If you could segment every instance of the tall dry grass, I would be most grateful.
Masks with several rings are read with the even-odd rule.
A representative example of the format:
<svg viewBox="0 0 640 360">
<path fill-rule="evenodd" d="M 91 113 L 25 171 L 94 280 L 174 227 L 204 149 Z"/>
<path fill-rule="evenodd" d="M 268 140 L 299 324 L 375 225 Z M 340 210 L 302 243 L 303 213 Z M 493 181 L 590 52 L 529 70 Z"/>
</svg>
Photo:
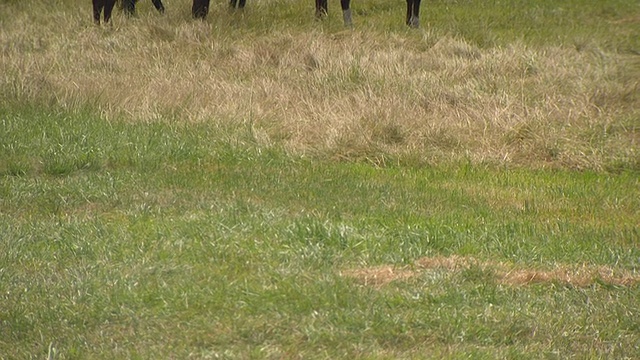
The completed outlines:
<svg viewBox="0 0 640 360">
<path fill-rule="evenodd" d="M 336 31 L 335 27 L 312 22 L 311 5 L 289 0 L 278 3 L 308 12 L 302 18 L 305 24 L 264 26 L 269 20 L 259 14 L 277 11 L 267 0 L 254 0 L 247 14 L 227 14 L 225 4 L 216 4 L 207 23 L 190 20 L 188 0 L 170 2 L 166 16 L 157 15 L 149 3 L 139 2 L 138 19 L 126 19 L 118 13 L 110 27 L 93 26 L 88 1 L 67 0 L 54 2 L 1 2 L 0 43 L 0 104 L 30 103 L 71 109 L 93 107 L 107 118 L 141 121 L 213 122 L 228 134 L 247 132 L 258 145 L 282 147 L 293 153 L 382 164 L 392 161 L 427 163 L 446 161 L 488 162 L 509 165 L 582 169 L 640 169 L 640 71 L 638 55 L 610 52 L 595 44 L 534 46 L 521 42 L 482 48 L 460 38 L 443 36 L 427 25 L 419 31 L 392 31 L 362 26 L 352 31 Z"/>
</svg>

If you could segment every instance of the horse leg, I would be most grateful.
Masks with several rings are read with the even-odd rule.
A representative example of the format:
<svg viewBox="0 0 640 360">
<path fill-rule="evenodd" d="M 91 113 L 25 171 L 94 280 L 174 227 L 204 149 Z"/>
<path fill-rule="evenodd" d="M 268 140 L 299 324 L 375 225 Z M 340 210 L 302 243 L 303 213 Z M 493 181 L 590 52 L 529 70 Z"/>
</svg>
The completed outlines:
<svg viewBox="0 0 640 360">
<path fill-rule="evenodd" d="M 343 13 L 343 18 L 345 26 L 351 27 L 353 26 L 352 17 L 350 6 L 350 0 L 341 0 L 341 5 Z"/>
<path fill-rule="evenodd" d="M 163 4 L 161 0 L 152 0 L 152 2 L 154 6 L 160 13 L 164 13 L 165 11 L 164 5 Z"/>
<path fill-rule="evenodd" d="M 192 12 L 192 16 L 197 19 L 205 19 L 208 13 L 209 8 L 210 0 L 193 0 Z"/>
<path fill-rule="evenodd" d="M 113 9 L 115 5 L 115 0 L 105 0 L 104 3 L 104 22 L 105 24 L 109 22 L 112 14 Z"/>
<path fill-rule="evenodd" d="M 102 11 L 104 7 L 104 0 L 93 0 L 93 18 L 96 25 L 100 25 L 100 18 Z"/>
<path fill-rule="evenodd" d="M 406 24 L 411 27 L 414 28 L 418 28 L 419 26 L 419 15 L 420 1 L 422 0 L 407 0 L 407 13 Z"/>
<path fill-rule="evenodd" d="M 315 15 L 317 19 L 319 19 L 327 15 L 328 13 L 328 1 L 326 0 L 316 0 L 316 11 Z"/>
<path fill-rule="evenodd" d="M 246 4 L 246 0 L 230 0 L 230 7 L 232 10 L 239 9 L 244 9 L 244 8 Z"/>
<path fill-rule="evenodd" d="M 122 7 L 124 12 L 127 16 L 131 16 L 135 15 L 135 0 L 122 0 Z"/>
<path fill-rule="evenodd" d="M 413 10 L 414 20 L 415 18 L 414 24 L 416 28 L 419 27 L 419 15 L 421 0 L 413 0 Z"/>
<path fill-rule="evenodd" d="M 411 0 L 407 0 L 406 2 L 407 2 L 406 21 L 406 25 L 409 26 L 410 26 L 411 22 L 412 11 Z"/>
</svg>

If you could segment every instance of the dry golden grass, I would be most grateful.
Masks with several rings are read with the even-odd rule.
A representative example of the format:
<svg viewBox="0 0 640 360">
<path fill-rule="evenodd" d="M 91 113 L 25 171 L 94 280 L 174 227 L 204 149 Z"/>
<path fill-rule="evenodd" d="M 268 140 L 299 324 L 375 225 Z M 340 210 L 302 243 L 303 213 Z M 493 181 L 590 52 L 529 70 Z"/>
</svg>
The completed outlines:
<svg viewBox="0 0 640 360">
<path fill-rule="evenodd" d="M 381 266 L 361 269 L 353 269 L 342 271 L 341 275 L 355 279 L 365 285 L 379 288 L 395 281 L 402 281 L 435 271 L 459 272 L 465 270 L 476 268 L 489 273 L 495 281 L 501 284 L 513 286 L 521 286 L 542 283 L 557 283 L 570 286 L 583 287 L 591 286 L 597 282 L 619 286 L 632 286 L 640 282 L 640 274 L 633 272 L 613 269 L 607 266 L 571 265 L 559 265 L 553 269 L 548 270 L 517 267 L 511 264 L 488 261 L 480 261 L 472 257 L 454 255 L 449 257 L 441 256 L 419 258 L 412 267 Z"/>
<path fill-rule="evenodd" d="M 277 28 L 265 33 L 244 28 L 243 19 L 213 8 L 215 19 L 204 23 L 190 20 L 188 0 L 175 1 L 167 15 L 161 17 L 145 2 L 140 2 L 139 19 L 127 20 L 118 12 L 111 27 L 95 27 L 90 20 L 90 3 L 68 0 L 57 6 L 38 3 L 34 5 L 52 11 L 21 11 L 19 6 L 0 5 L 5 15 L 0 34 L 0 90 L 8 100 L 51 104 L 67 108 L 94 106 L 108 119 L 124 117 L 132 121 L 216 122 L 223 128 L 248 129 L 258 145 L 283 147 L 292 153 L 351 160 L 363 160 L 381 164 L 396 158 L 425 163 L 451 160 L 579 169 L 638 168 L 640 164 L 639 141 L 640 95 L 637 56 L 607 52 L 596 46 L 564 47 L 532 47 L 519 42 L 503 47 L 481 48 L 456 38 L 438 36 L 429 29 L 388 34 L 365 28 L 334 33 L 320 26 Z M 253 7 L 266 6 L 264 1 L 255 0 Z"/>
</svg>

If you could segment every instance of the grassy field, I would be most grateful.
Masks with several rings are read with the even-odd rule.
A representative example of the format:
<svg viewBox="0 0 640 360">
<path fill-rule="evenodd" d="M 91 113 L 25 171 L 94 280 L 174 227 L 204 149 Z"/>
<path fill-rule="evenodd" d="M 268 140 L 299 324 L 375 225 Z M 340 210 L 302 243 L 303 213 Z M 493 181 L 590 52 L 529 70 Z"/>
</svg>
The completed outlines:
<svg viewBox="0 0 640 360">
<path fill-rule="evenodd" d="M 245 13 L 229 13 L 225 2 L 215 2 L 205 23 L 191 20 L 189 0 L 168 1 L 166 15 L 157 14 L 149 1 L 140 1 L 136 19 L 116 13 L 111 26 L 94 26 L 89 1 L 0 1 L 0 359 L 244 359 L 549 358 L 640 359 L 640 6 L 631 0 L 435 1 L 423 3 L 421 30 L 404 28 L 404 2 L 383 0 L 353 3 L 355 29 L 344 29 L 337 0 L 330 3 L 329 18 L 314 22 L 312 1 L 250 0 Z"/>
</svg>

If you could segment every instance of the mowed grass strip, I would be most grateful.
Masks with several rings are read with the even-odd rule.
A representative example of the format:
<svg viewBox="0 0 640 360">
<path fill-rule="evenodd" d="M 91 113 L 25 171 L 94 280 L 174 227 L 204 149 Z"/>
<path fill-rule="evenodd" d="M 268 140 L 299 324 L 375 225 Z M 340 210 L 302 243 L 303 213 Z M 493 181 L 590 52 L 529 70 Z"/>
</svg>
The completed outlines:
<svg viewBox="0 0 640 360">
<path fill-rule="evenodd" d="M 560 277 L 513 286 L 496 263 L 536 274 L 556 274 L 558 269 L 607 269 L 617 274 L 638 277 L 639 179 L 635 172 L 607 173 L 516 169 L 455 163 L 429 167 L 377 166 L 367 163 L 324 161 L 291 155 L 280 149 L 263 149 L 250 130 L 222 129 L 214 124 L 137 123 L 124 120 L 107 121 L 88 111 L 70 112 L 33 107 L 3 109 L 0 197 L 0 293 L 2 297 L 0 351 L 7 358 L 49 357 L 60 358 L 268 358 L 272 357 L 337 358 L 582 357 L 638 357 L 638 282 L 615 282 L 601 276 L 586 284 L 573 284 Z M 411 270 L 412 274 L 374 288 L 344 274 L 350 270 L 377 267 Z M 468 259 L 463 267 L 429 266 L 429 259 Z"/>
</svg>

